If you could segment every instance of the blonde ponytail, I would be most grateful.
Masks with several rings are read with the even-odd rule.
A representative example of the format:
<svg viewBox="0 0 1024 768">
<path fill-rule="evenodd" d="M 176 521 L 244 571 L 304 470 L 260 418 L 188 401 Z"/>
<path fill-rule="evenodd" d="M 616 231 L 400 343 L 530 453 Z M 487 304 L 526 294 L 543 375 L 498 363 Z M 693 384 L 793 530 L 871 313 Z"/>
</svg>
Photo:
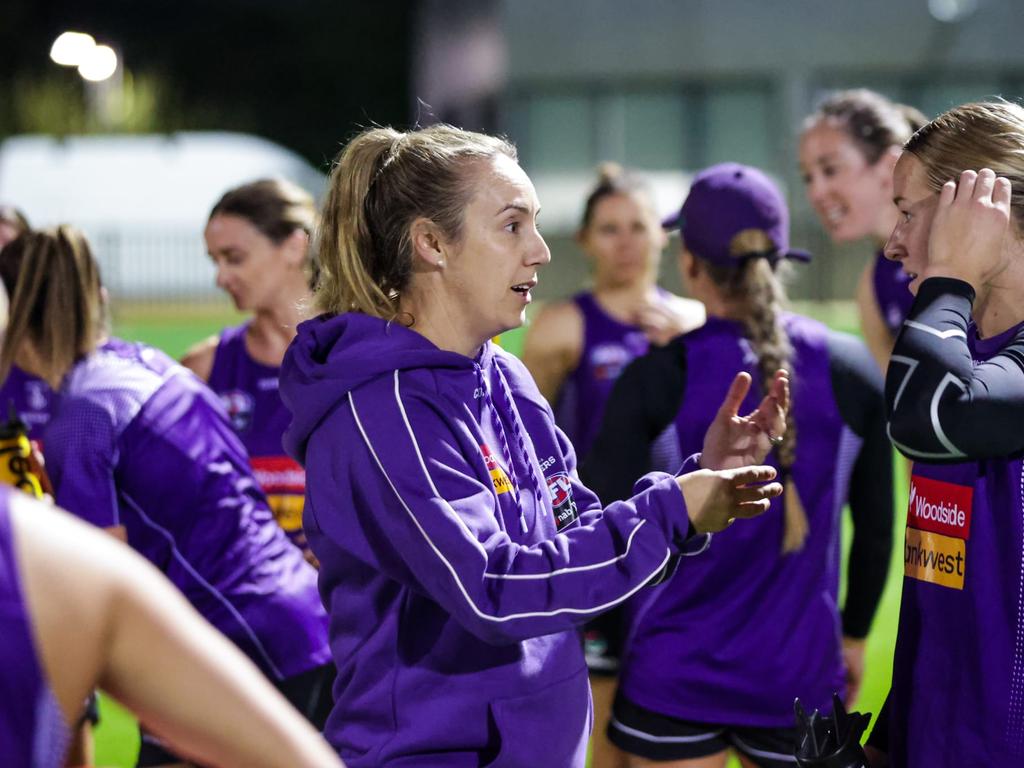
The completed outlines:
<svg viewBox="0 0 1024 768">
<path fill-rule="evenodd" d="M 793 350 L 781 321 L 781 315 L 786 298 L 785 290 L 776 273 L 775 266 L 767 258 L 756 256 L 742 260 L 745 254 L 760 254 L 773 251 L 774 247 L 764 231 L 752 229 L 739 232 L 730 243 L 730 253 L 738 259 L 737 266 L 724 266 L 703 262 L 709 275 L 729 300 L 739 303 L 752 349 L 757 358 L 759 375 L 764 386 L 768 387 L 778 369 L 785 368 L 793 378 Z M 783 554 L 801 551 L 809 532 L 808 519 L 791 472 L 796 457 L 797 427 L 791 408 L 782 442 L 776 449 L 784 488 L 784 529 L 781 548 Z"/>
</svg>

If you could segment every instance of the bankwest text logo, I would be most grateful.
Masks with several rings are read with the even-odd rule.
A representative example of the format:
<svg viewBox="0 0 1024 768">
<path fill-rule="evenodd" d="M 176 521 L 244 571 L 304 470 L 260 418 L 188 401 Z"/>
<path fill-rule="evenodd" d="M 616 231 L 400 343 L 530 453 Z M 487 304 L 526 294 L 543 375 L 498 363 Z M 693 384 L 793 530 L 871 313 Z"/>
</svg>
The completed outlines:
<svg viewBox="0 0 1024 768">
<path fill-rule="evenodd" d="M 484 444 L 480 446 L 485 463 L 490 475 L 497 494 L 502 494 L 511 491 L 512 487 L 510 480 L 487 445 Z"/>
<path fill-rule="evenodd" d="M 916 475 L 912 477 L 904 552 L 905 576 L 959 590 L 963 590 L 966 565 L 966 541 L 969 537 L 973 487 L 940 481 Z"/>
</svg>

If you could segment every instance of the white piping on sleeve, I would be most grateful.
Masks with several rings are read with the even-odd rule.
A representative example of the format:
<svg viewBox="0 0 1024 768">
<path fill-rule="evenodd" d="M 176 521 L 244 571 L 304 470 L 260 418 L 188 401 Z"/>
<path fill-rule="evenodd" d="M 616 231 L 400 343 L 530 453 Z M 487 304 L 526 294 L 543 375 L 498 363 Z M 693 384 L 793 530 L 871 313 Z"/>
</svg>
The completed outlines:
<svg viewBox="0 0 1024 768">
<path fill-rule="evenodd" d="M 954 384 L 959 387 L 962 393 L 967 393 L 967 387 L 956 377 L 950 373 L 946 373 L 933 395 L 930 405 L 930 413 L 933 429 L 938 440 L 950 453 L 954 457 L 966 457 L 965 453 L 959 450 L 946 435 L 941 425 L 938 410 L 940 399 L 949 385 Z"/>
<path fill-rule="evenodd" d="M 604 561 L 584 566 L 568 567 L 541 574 L 496 574 L 489 572 L 484 573 L 485 578 L 495 579 L 514 580 L 546 579 L 554 576 L 599 569 L 613 564 L 628 557 L 632 542 L 636 534 L 647 521 L 642 519 L 631 532 L 628 538 L 626 549 L 622 554 Z"/>
<path fill-rule="evenodd" d="M 450 574 L 458 591 L 475 616 L 483 620 L 496 623 L 502 623 L 518 619 L 551 617 L 563 614 L 585 615 L 600 612 L 616 605 L 628 598 L 644 587 L 651 578 L 663 569 L 671 554 L 668 548 L 663 559 L 648 577 L 639 580 L 637 585 L 619 597 L 605 603 L 587 608 L 574 608 L 568 607 L 545 611 L 531 611 L 499 616 L 483 612 L 473 600 L 455 568 L 434 543 L 397 489 L 384 467 L 365 430 L 351 391 L 347 395 L 357 428 L 366 446 L 399 503 L 434 554 Z M 407 421 L 406 424 L 410 437 L 415 447 L 415 437 Z M 459 516 L 449 507 L 452 517 Z M 437 495 L 439 500 L 447 504 L 443 497 Z"/>
<path fill-rule="evenodd" d="M 960 337 L 966 339 L 966 333 L 962 330 L 958 328 L 953 328 L 945 331 L 941 331 L 919 322 L 909 319 L 904 321 L 904 325 L 915 330 L 919 330 L 944 340 L 955 337 Z"/>
<path fill-rule="evenodd" d="M 896 355 L 892 355 L 890 359 L 890 363 L 897 362 L 907 365 L 908 369 L 897 391 L 893 405 L 893 410 L 898 408 L 904 391 L 911 377 L 919 364 L 918 360 L 904 356 Z"/>
</svg>

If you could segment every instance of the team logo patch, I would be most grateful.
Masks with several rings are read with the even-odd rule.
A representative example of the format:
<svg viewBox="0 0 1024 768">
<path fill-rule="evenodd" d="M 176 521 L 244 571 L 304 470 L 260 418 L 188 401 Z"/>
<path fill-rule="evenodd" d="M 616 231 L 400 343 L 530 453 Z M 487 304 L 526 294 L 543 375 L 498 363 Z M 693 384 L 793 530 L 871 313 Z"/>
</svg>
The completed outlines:
<svg viewBox="0 0 1024 768">
<path fill-rule="evenodd" d="M 546 481 L 553 510 L 557 532 L 560 532 L 576 521 L 579 517 L 576 505 L 572 495 L 572 488 L 569 476 L 565 472 L 560 472 L 547 477 Z"/>
<path fill-rule="evenodd" d="M 482 444 L 480 447 L 484 460 L 486 466 L 491 477 L 493 485 L 498 495 L 512 491 L 512 485 L 507 475 L 489 448 L 486 444 Z"/>
<path fill-rule="evenodd" d="M 239 390 L 232 390 L 222 394 L 221 399 L 232 425 L 236 432 L 243 433 L 249 429 L 252 423 L 254 406 L 254 399 L 249 393 Z"/>
<path fill-rule="evenodd" d="M 44 390 L 45 385 L 41 382 L 35 381 L 29 381 L 25 383 L 25 398 L 30 408 L 39 411 L 46 409 L 48 405 L 49 399 Z"/>
</svg>

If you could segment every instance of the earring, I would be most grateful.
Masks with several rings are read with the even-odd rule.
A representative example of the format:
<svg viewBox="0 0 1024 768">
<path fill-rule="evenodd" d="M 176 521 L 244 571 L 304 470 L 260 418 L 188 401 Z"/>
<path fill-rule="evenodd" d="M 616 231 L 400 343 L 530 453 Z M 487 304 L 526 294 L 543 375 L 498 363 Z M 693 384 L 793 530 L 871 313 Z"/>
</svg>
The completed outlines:
<svg viewBox="0 0 1024 768">
<path fill-rule="evenodd" d="M 444 268 L 445 264 L 445 263 L 444 259 L 438 259 L 437 264 L 436 264 L 438 268 Z"/>
</svg>

